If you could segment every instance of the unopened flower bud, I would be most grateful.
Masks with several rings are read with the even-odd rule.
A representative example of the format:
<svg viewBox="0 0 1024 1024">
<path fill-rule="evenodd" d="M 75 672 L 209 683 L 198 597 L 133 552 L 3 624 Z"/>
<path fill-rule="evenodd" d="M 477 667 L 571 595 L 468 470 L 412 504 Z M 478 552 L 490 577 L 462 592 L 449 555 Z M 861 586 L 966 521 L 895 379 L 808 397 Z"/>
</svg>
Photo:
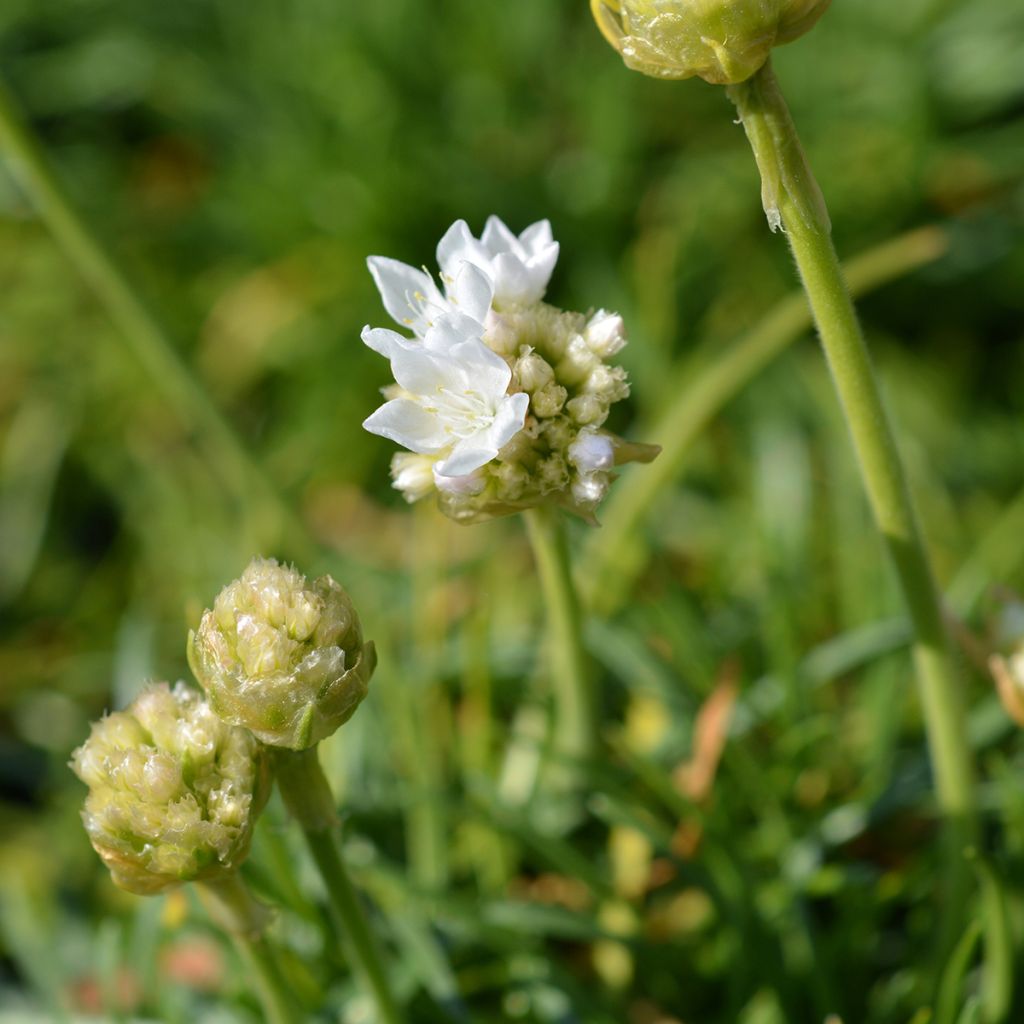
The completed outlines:
<svg viewBox="0 0 1024 1024">
<path fill-rule="evenodd" d="M 609 358 L 619 352 L 626 344 L 624 323 L 621 315 L 603 310 L 598 310 L 587 323 L 584 335 L 586 341 L 592 352 L 602 359 Z"/>
<path fill-rule="evenodd" d="M 582 426 L 593 424 L 598 424 L 604 420 L 608 408 L 607 403 L 598 396 L 590 394 L 581 394 L 572 399 L 567 405 L 566 410 L 574 422 Z"/>
<path fill-rule="evenodd" d="M 184 881 L 221 879 L 234 871 L 247 855 L 255 820 L 269 793 L 269 775 L 265 753 L 249 732 L 223 722 L 199 693 L 179 683 L 172 689 L 165 682 L 149 684 L 125 711 L 112 713 L 93 725 L 89 739 L 72 754 L 71 768 L 90 789 L 82 816 L 89 838 L 119 887 L 138 894 L 153 894 Z"/>
<path fill-rule="evenodd" d="M 327 574 L 309 583 L 302 574 L 273 560 L 254 558 L 241 577 L 224 588 L 202 618 L 198 629 L 188 637 L 189 664 L 218 714 L 232 724 L 245 726 L 266 744 L 298 750 L 308 748 L 332 733 L 352 715 L 364 697 L 377 659 L 372 642 L 364 643 L 358 616 L 345 590 Z"/>
<path fill-rule="evenodd" d="M 435 460 L 428 456 L 407 452 L 398 452 L 392 457 L 391 468 L 393 487 L 401 492 L 408 502 L 412 503 L 432 493 L 434 489 L 434 470 Z"/>
<path fill-rule="evenodd" d="M 592 11 L 599 28 L 629 67 L 656 78 L 681 79 L 698 76 L 713 84 L 735 84 L 748 79 L 765 64 L 774 46 L 794 40 L 809 30 L 826 10 L 832 0 L 591 0 Z"/>
<path fill-rule="evenodd" d="M 534 351 L 529 350 L 517 360 L 514 366 L 514 373 L 521 389 L 532 394 L 554 380 L 554 371 L 549 363 Z"/>
<path fill-rule="evenodd" d="M 588 474 L 597 471 L 607 471 L 614 467 L 614 444 L 609 436 L 595 431 L 582 430 L 568 450 L 569 461 L 582 473 Z"/>
<path fill-rule="evenodd" d="M 567 389 L 561 385 L 551 382 L 533 394 L 531 404 L 531 410 L 536 417 L 547 419 L 557 416 L 562 410 L 568 397 Z"/>
</svg>

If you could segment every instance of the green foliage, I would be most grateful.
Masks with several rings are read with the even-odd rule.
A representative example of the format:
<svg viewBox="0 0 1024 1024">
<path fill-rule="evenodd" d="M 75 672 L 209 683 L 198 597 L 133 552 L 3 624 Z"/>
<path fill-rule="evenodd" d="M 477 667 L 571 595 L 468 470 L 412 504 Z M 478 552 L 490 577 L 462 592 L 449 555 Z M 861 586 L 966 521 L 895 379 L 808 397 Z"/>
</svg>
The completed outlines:
<svg viewBox="0 0 1024 1024">
<path fill-rule="evenodd" d="M 0 6 L 0 65 L 76 201 L 151 301 L 186 362 L 262 468 L 260 487 L 167 379 L 147 373 L 4 171 L 0 170 L 0 1009 L 25 1021 L 99 1012 L 162 1021 L 259 1019 L 257 1004 L 228 947 L 184 893 L 142 901 L 115 891 L 77 817 L 85 793 L 65 764 L 102 710 L 126 705 L 146 679 L 186 677 L 183 637 L 216 592 L 256 554 L 299 559 L 306 574 L 332 573 L 350 592 L 381 659 L 368 700 L 322 754 L 349 818 L 347 860 L 372 900 L 412 1021 L 761 1022 L 907 1024 L 938 995 L 951 1020 L 1017 1019 L 1024 876 L 1023 743 L 993 696 L 983 657 L 1024 577 L 1021 404 L 1024 253 L 1024 16 L 1002 0 L 837 0 L 812 34 L 774 59 L 830 207 L 839 251 L 847 256 L 921 223 L 942 222 L 952 248 L 938 263 L 866 299 L 861 310 L 905 449 L 938 574 L 958 614 L 985 825 L 976 919 L 950 959 L 935 962 L 942 917 L 941 860 L 923 737 L 896 591 L 871 524 L 822 360 L 809 338 L 779 356 L 700 433 L 679 476 L 657 496 L 635 541 L 641 568 L 612 616 L 589 616 L 586 640 L 602 693 L 602 756 L 585 766 L 590 792 L 583 820 L 564 820 L 537 783 L 549 712 L 537 578 L 517 519 L 459 528 L 428 507 L 408 508 L 387 484 L 391 444 L 361 431 L 386 371 L 357 339 L 364 322 L 383 322 L 364 260 L 371 252 L 429 264 L 437 237 L 458 216 L 478 230 L 493 211 L 517 229 L 548 215 L 563 249 L 549 295 L 561 306 L 615 308 L 625 316 L 633 394 L 610 428 L 633 437 L 794 286 L 785 246 L 766 232 L 754 166 L 724 93 L 698 82 L 669 86 L 626 71 L 595 30 L 583 0 L 307 2 L 8 0 Z M 310 866 L 275 797 L 258 829 L 245 875 L 282 913 L 273 927 L 297 1001 L 356 1020 L 359 990 L 336 956 Z M 590 527 L 572 524 L 576 554 L 589 550 Z"/>
</svg>

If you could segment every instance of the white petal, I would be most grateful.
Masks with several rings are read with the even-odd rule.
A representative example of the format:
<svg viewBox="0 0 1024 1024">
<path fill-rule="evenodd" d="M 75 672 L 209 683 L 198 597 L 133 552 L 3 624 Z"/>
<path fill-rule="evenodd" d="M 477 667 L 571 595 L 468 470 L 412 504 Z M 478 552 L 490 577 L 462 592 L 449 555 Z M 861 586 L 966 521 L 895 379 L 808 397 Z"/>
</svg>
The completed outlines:
<svg viewBox="0 0 1024 1024">
<path fill-rule="evenodd" d="M 552 229 L 549 221 L 545 219 L 531 225 L 524 230 L 519 237 L 519 241 L 528 255 L 535 255 L 551 246 L 554 242 Z"/>
<path fill-rule="evenodd" d="M 411 329 L 417 334 L 422 334 L 431 321 L 450 307 L 431 277 L 423 271 L 387 257 L 372 256 L 367 260 L 368 266 L 380 293 L 385 309 L 398 323 Z"/>
<path fill-rule="evenodd" d="M 522 252 L 519 241 L 516 237 L 500 218 L 492 214 L 487 220 L 481 239 L 483 244 L 492 256 L 496 256 L 504 252 L 515 253 Z"/>
<path fill-rule="evenodd" d="M 418 351 L 410 349 L 399 352 L 391 362 L 392 371 L 397 383 L 407 391 L 428 397 L 436 395 L 440 389 L 463 389 L 470 378 L 459 360 L 447 355 L 429 351 L 421 346 Z"/>
<path fill-rule="evenodd" d="M 543 294 L 543 288 L 537 290 L 533 285 L 530 274 L 522 260 L 518 256 L 511 253 L 502 253 L 494 258 L 495 278 L 495 302 L 500 305 L 534 302 L 539 300 Z"/>
<path fill-rule="evenodd" d="M 445 475 L 439 472 L 435 463 L 433 474 L 433 481 L 436 488 L 447 493 L 475 495 L 480 493 L 485 486 L 485 480 L 475 473 L 458 476 Z"/>
<path fill-rule="evenodd" d="M 450 301 L 460 312 L 482 324 L 490 308 L 494 291 L 494 287 L 491 276 L 482 268 L 470 262 L 464 262 L 454 275 L 454 279 L 449 288 L 448 295 Z"/>
<path fill-rule="evenodd" d="M 524 393 L 518 393 L 506 397 L 499 408 L 493 424 L 489 429 L 489 435 L 494 444 L 499 450 L 513 438 L 523 428 L 529 405 L 529 396 Z"/>
<path fill-rule="evenodd" d="M 469 262 L 485 269 L 489 261 L 488 253 L 482 244 L 473 236 L 464 220 L 459 220 L 452 225 L 439 242 L 436 255 L 438 264 L 444 277 L 450 282 L 455 279 L 463 262 Z"/>
<path fill-rule="evenodd" d="M 420 344 L 412 341 L 387 328 L 372 328 L 368 325 L 363 328 L 361 336 L 364 343 L 372 350 L 391 360 L 399 353 L 408 350 L 412 346 Z"/>
<path fill-rule="evenodd" d="M 498 398 L 504 395 L 511 379 L 511 369 L 504 359 L 492 351 L 488 346 L 478 339 L 469 339 L 453 347 L 450 351 L 451 357 L 465 370 L 469 386 L 481 393 Z"/>
<path fill-rule="evenodd" d="M 531 290 L 539 293 L 537 301 L 541 298 L 546 290 L 559 256 L 559 243 L 551 243 L 530 256 L 527 263 L 531 284 Z"/>
<path fill-rule="evenodd" d="M 451 477 L 462 477 L 472 473 L 494 459 L 498 452 L 496 448 L 482 446 L 482 442 L 475 437 L 464 439 L 455 445 L 450 455 L 443 462 L 439 462 L 436 467 L 438 478 Z"/>
<path fill-rule="evenodd" d="M 363 422 L 363 427 L 370 432 L 387 438 L 414 452 L 422 454 L 434 454 L 444 449 L 451 440 L 440 419 L 409 399 L 395 399 L 382 406 Z"/>
</svg>

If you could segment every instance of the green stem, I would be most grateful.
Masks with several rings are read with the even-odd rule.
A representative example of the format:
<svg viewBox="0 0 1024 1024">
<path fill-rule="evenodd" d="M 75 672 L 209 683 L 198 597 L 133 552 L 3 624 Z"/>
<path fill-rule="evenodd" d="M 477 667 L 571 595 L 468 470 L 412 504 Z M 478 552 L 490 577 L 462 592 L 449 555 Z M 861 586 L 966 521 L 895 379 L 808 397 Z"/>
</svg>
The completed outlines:
<svg viewBox="0 0 1024 1024">
<path fill-rule="evenodd" d="M 286 805 L 302 829 L 308 846 L 325 884 L 330 904 L 349 949 L 350 957 L 377 1007 L 379 1018 L 385 1024 L 400 1024 L 402 1018 L 391 990 L 381 952 L 345 866 L 339 844 L 337 812 L 329 784 L 320 765 L 316 747 L 301 751 L 279 751 L 277 759 L 277 780 Z"/>
<path fill-rule="evenodd" d="M 579 765 L 594 756 L 597 743 L 597 724 L 593 683 L 583 646 L 580 608 L 571 573 L 566 535 L 560 511 L 538 507 L 524 513 L 528 536 L 533 549 L 548 618 L 548 657 L 555 705 L 553 751 L 557 762 L 568 775 L 578 774 Z"/>
<path fill-rule="evenodd" d="M 620 605 L 638 569 L 637 531 L 645 516 L 649 515 L 661 492 L 676 479 L 686 455 L 707 425 L 742 388 L 813 325 L 811 315 L 802 292 L 782 298 L 758 323 L 704 368 L 693 374 L 687 364 L 669 406 L 644 433 L 644 440 L 661 444 L 662 451 L 653 463 L 631 476 L 627 485 L 616 486 L 601 511 L 602 528 L 589 536 L 585 556 L 581 561 L 580 593 L 585 605 L 606 614 Z M 846 275 L 852 294 L 862 295 L 940 257 L 947 249 L 947 236 L 936 227 L 913 230 L 857 256 L 847 264 Z"/>
<path fill-rule="evenodd" d="M 247 974 L 252 980 L 263 1008 L 265 1019 L 271 1024 L 299 1024 L 305 1017 L 296 1004 L 280 971 L 273 951 L 263 933 L 269 919 L 269 912 L 254 899 L 237 872 L 222 880 L 197 883 L 197 890 L 212 919 L 231 936 Z"/>
<path fill-rule="evenodd" d="M 915 514 L 903 466 L 873 368 L 832 241 L 826 206 L 804 155 L 794 125 L 770 65 L 766 65 L 753 78 L 728 90 L 738 109 L 762 177 L 762 193 L 769 222 L 784 228 L 800 273 L 854 445 L 867 495 L 877 524 L 891 556 L 914 629 L 914 657 L 940 808 L 950 821 L 959 861 L 963 862 L 962 849 L 976 832 L 975 782 L 959 682 L 953 666 L 938 591 Z"/>
<path fill-rule="evenodd" d="M 305 551 L 308 546 L 303 529 L 296 530 L 295 517 L 202 387 L 197 383 L 155 315 L 148 308 L 127 275 L 72 204 L 44 152 L 2 81 L 0 81 L 0 150 L 4 151 L 14 176 L 63 251 L 106 308 L 109 315 L 140 364 L 178 410 L 186 424 L 198 423 L 219 453 L 218 465 L 227 467 L 239 497 L 244 499 L 253 485 L 265 500 L 265 507 L 279 525 L 286 526 L 288 537 Z"/>
</svg>

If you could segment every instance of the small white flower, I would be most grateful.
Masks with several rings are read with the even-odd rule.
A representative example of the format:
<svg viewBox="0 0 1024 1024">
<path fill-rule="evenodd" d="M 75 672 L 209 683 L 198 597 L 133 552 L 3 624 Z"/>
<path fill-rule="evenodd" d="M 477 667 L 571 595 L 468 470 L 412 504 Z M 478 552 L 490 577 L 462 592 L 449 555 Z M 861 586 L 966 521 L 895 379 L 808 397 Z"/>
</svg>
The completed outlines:
<svg viewBox="0 0 1024 1024">
<path fill-rule="evenodd" d="M 496 216 L 490 216 L 480 239 L 475 238 L 463 219 L 454 223 L 438 244 L 437 257 L 444 280 L 454 280 L 464 263 L 468 263 L 481 269 L 493 284 L 493 303 L 499 307 L 532 304 L 542 299 L 558 258 L 559 247 L 553 238 L 550 222 L 543 220 L 529 226 L 518 237 Z"/>
<path fill-rule="evenodd" d="M 485 325 L 492 306 L 507 307 L 540 302 L 558 258 L 559 246 L 553 239 L 550 223 L 546 220 L 534 223 L 517 237 L 497 216 L 490 216 L 480 239 L 474 238 L 464 220 L 456 221 L 444 235 L 437 248 L 437 259 L 441 272 L 442 290 L 428 272 L 386 257 L 372 256 L 367 262 L 388 314 L 421 339 L 439 317 L 456 311 Z"/>
<path fill-rule="evenodd" d="M 465 477 L 494 459 L 502 447 L 523 428 L 530 398 L 526 393 L 507 394 L 512 372 L 507 363 L 482 343 L 480 323 L 459 314 L 440 316 L 425 332 L 421 341 L 412 341 L 390 330 L 365 328 L 362 337 L 367 346 L 388 358 L 402 394 L 381 406 L 362 424 L 368 431 L 391 439 L 414 453 L 437 456 L 436 473 L 444 477 Z"/>
</svg>

